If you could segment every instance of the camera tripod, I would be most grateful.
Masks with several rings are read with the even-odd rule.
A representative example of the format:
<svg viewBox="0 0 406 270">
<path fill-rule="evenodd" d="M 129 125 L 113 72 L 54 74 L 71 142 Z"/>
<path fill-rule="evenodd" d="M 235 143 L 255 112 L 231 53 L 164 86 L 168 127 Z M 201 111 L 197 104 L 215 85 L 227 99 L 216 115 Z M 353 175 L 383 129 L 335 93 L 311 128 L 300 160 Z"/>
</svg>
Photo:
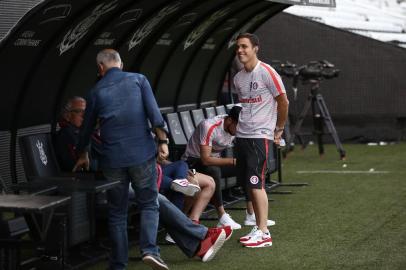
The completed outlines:
<svg viewBox="0 0 406 270">
<path fill-rule="evenodd" d="M 307 99 L 303 109 L 298 118 L 293 129 L 293 134 L 287 134 L 286 152 L 293 150 L 292 144 L 296 136 L 304 148 L 305 145 L 303 140 L 299 133 L 301 126 L 306 115 L 311 106 L 312 112 L 314 129 L 314 133 L 317 137 L 318 149 L 320 155 L 324 155 L 324 147 L 322 137 L 323 133 L 324 135 L 323 126 L 327 127 L 328 132 L 332 137 L 335 143 L 340 156 L 340 160 L 345 160 L 346 154 L 340 141 L 326 104 L 323 97 L 319 92 L 320 86 L 320 79 L 310 79 L 309 82 L 311 85 L 310 93 Z"/>
</svg>

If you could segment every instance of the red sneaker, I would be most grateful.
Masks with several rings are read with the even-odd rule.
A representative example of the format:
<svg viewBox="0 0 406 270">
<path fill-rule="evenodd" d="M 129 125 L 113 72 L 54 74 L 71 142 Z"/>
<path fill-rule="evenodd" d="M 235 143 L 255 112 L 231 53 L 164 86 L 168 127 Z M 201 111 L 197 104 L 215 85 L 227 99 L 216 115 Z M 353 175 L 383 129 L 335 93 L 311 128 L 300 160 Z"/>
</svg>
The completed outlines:
<svg viewBox="0 0 406 270">
<path fill-rule="evenodd" d="M 201 241 L 201 243 L 200 248 L 196 255 L 200 257 L 201 257 L 202 261 L 205 262 L 212 260 L 216 254 L 224 244 L 226 236 L 226 231 L 222 228 L 209 228 L 205 239 Z"/>
<path fill-rule="evenodd" d="M 225 241 L 229 240 L 233 232 L 232 228 L 230 227 L 232 226 L 224 226 L 220 228 L 224 229 L 226 236 L 225 240 L 227 240 Z"/>
</svg>

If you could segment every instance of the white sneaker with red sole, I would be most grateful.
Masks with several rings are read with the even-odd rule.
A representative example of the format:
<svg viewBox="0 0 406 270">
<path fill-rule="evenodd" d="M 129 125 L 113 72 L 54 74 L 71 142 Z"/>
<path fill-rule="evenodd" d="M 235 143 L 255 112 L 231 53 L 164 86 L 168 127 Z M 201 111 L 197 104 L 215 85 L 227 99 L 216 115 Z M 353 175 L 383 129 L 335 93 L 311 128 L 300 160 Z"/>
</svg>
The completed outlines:
<svg viewBox="0 0 406 270">
<path fill-rule="evenodd" d="M 250 233 L 247 234 L 247 235 L 240 237 L 239 241 L 240 243 L 244 243 L 249 240 L 251 239 L 251 238 L 258 229 L 257 225 L 256 227 L 255 225 L 250 232 Z"/>
<path fill-rule="evenodd" d="M 171 189 L 178 192 L 183 193 L 184 195 L 192 197 L 197 193 L 201 191 L 200 187 L 198 185 L 192 184 L 186 179 L 176 179 L 172 181 L 171 185 Z"/>
<path fill-rule="evenodd" d="M 242 242 L 243 246 L 251 248 L 270 247 L 272 246 L 272 240 L 271 236 L 269 232 L 265 233 L 260 230 L 256 230 L 251 236 L 249 240 Z"/>
</svg>

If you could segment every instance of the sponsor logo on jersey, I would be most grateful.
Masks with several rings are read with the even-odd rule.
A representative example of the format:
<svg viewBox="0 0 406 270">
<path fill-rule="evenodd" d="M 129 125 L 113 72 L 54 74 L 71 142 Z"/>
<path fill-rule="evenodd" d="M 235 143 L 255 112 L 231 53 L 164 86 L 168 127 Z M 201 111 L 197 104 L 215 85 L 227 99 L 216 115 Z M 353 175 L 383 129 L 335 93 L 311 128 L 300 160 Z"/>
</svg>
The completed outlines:
<svg viewBox="0 0 406 270">
<path fill-rule="evenodd" d="M 256 184 L 259 182 L 259 178 L 255 175 L 254 175 L 250 177 L 250 183 L 255 185 Z"/>
<path fill-rule="evenodd" d="M 262 101 L 262 97 L 260 94 L 258 97 L 250 98 L 245 98 L 239 99 L 239 102 L 242 103 L 261 103 Z"/>
</svg>

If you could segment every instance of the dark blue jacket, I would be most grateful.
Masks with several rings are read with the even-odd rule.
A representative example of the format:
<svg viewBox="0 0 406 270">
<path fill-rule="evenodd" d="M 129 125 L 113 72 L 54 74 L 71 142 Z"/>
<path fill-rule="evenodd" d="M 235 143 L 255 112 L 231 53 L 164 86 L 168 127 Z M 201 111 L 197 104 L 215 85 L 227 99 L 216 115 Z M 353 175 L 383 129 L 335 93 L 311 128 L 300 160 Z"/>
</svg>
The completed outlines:
<svg viewBox="0 0 406 270">
<path fill-rule="evenodd" d="M 54 145 L 55 153 L 57 157 L 59 165 L 62 171 L 67 172 L 71 172 L 76 162 L 78 157 L 76 151 L 76 147 L 78 142 L 80 129 L 66 121 L 61 121 L 59 124 L 61 128 L 56 134 L 54 138 Z"/>
<path fill-rule="evenodd" d="M 83 151 L 89 143 L 90 137 L 96 124 L 98 118 L 100 122 L 100 136 L 101 142 L 99 162 L 100 168 L 119 168 L 142 164 L 156 155 L 156 146 L 148 123 L 148 119 L 153 127 L 164 127 L 164 121 L 160 112 L 149 83 L 144 75 L 134 73 L 124 72 L 117 68 L 110 68 L 103 78 L 92 88 L 86 99 L 87 102 L 83 125 L 80 134 L 79 144 L 77 148 L 79 152 Z"/>
</svg>

